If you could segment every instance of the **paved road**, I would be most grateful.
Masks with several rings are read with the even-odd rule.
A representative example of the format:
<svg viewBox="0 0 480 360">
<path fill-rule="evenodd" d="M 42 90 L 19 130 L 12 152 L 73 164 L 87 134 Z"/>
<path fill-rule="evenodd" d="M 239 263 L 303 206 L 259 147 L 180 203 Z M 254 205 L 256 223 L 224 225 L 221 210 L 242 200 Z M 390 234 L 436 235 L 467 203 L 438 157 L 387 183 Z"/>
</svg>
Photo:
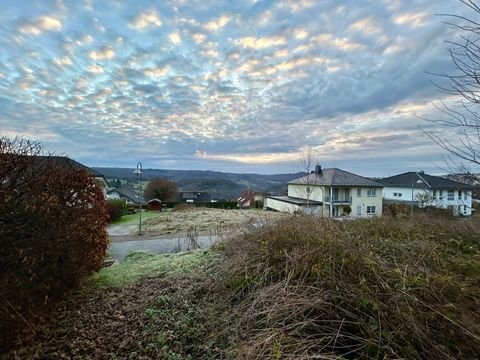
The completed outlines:
<svg viewBox="0 0 480 360">
<path fill-rule="evenodd" d="M 150 251 L 157 254 L 172 253 L 192 249 L 192 246 L 186 238 L 159 238 L 155 239 L 138 240 L 115 242 L 111 242 L 109 248 L 109 256 L 121 262 L 130 251 L 139 250 Z M 204 236 L 199 236 L 197 239 L 197 244 L 202 248 L 208 248 L 216 239 L 216 237 Z"/>
</svg>

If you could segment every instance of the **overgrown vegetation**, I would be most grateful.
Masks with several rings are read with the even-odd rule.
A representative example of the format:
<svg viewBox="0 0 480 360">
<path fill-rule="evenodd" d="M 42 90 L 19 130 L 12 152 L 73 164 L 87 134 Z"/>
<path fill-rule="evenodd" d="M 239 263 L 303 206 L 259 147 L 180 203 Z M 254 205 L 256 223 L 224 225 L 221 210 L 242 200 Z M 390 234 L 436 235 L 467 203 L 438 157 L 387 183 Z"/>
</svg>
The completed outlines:
<svg viewBox="0 0 480 360">
<path fill-rule="evenodd" d="M 102 190 L 97 185 L 94 178 L 67 158 L 48 156 L 41 156 L 42 150 L 38 143 L 18 138 L 11 140 L 7 138 L 0 138 L 0 232 L 1 236 L 0 259 L 0 348 L 9 347 L 17 336 L 24 337 L 35 333 L 35 320 L 45 315 L 45 310 L 55 298 L 60 297 L 64 291 L 77 285 L 82 278 L 100 269 L 104 259 L 108 242 L 105 226 L 107 217 Z"/>
<path fill-rule="evenodd" d="M 462 221 L 437 220 L 431 217 L 419 216 L 413 220 L 393 220 L 389 217 L 353 222 L 342 222 L 326 219 L 297 216 L 293 219 L 281 220 L 277 225 L 269 226 L 224 245 L 229 270 L 225 282 L 237 295 L 237 350 L 248 358 L 345 358 L 474 359 L 480 352 L 480 316 L 477 310 L 480 303 L 480 274 L 479 231 L 474 224 Z"/>
<path fill-rule="evenodd" d="M 72 293 L 65 302 L 58 304 L 54 312 L 54 321 L 39 333 L 34 343 L 10 354 L 12 359 L 50 358 L 57 359 L 167 359 L 171 360 L 228 358 L 230 308 L 221 283 L 215 278 L 218 256 L 214 252 L 194 251 L 168 256 L 156 255 L 140 252 L 132 253 L 123 264 L 102 270 L 100 274 L 87 283 L 82 290 Z"/>
<path fill-rule="evenodd" d="M 440 218 L 444 220 L 451 220 L 455 218 L 452 209 L 436 207 L 437 206 L 426 206 L 420 207 L 416 205 L 412 207 L 406 204 L 392 202 L 390 203 L 383 203 L 383 215 L 395 218 L 401 218 L 405 219 L 410 217 L 412 213 L 416 216 L 423 216 L 427 215 L 433 217 Z"/>
<path fill-rule="evenodd" d="M 72 296 L 55 311 L 55 321 L 39 336 L 34 344 L 17 352 L 21 359 L 35 353 L 41 357 L 82 358 L 247 359 L 363 358 L 368 359 L 406 358 L 411 359 L 475 359 L 480 351 L 480 233 L 477 220 L 464 221 L 417 214 L 414 219 L 386 217 L 359 221 L 339 221 L 295 215 L 268 222 L 260 229 L 218 243 L 213 249 L 165 256 L 138 252 L 129 255 L 124 263 L 102 270 L 84 290 Z"/>
</svg>

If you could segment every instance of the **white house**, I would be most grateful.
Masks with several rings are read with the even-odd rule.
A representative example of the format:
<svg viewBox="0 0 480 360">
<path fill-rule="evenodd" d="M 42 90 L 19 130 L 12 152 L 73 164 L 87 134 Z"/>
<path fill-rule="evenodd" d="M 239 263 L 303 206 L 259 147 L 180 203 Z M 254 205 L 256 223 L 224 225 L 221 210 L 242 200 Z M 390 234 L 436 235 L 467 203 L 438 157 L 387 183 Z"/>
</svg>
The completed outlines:
<svg viewBox="0 0 480 360">
<path fill-rule="evenodd" d="M 382 212 L 383 185 L 379 183 L 358 175 L 336 168 L 321 169 L 321 165 L 317 165 L 314 172 L 303 177 L 288 182 L 288 196 L 267 196 L 264 208 L 285 212 L 301 212 L 323 216 L 336 217 L 344 216 L 357 217 L 380 216 Z"/>
<path fill-rule="evenodd" d="M 417 206 L 421 207 L 430 206 L 441 208 L 450 208 L 455 215 L 471 216 L 472 206 L 472 186 L 448 179 L 426 174 L 422 171 L 418 172 L 408 172 L 386 178 L 379 180 L 384 186 L 384 199 L 388 202 L 394 202 Z"/>
</svg>

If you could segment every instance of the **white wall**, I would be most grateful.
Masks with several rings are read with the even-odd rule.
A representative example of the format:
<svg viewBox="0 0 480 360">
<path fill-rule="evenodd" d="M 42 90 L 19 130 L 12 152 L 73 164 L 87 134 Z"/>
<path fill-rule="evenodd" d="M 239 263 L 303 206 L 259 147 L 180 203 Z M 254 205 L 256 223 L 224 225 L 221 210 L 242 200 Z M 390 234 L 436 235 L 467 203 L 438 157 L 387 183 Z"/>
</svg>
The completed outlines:
<svg viewBox="0 0 480 360">
<path fill-rule="evenodd" d="M 265 200 L 264 207 L 268 208 L 282 212 L 291 213 L 297 212 L 299 210 L 299 206 L 294 204 L 288 203 L 275 199 L 270 198 L 266 198 Z"/>
<path fill-rule="evenodd" d="M 307 199 L 315 201 L 320 201 L 320 202 L 324 201 L 324 191 L 322 186 L 310 185 L 306 185 L 288 184 L 288 196 L 296 198 Z M 308 186 L 311 191 L 309 197 L 306 190 Z"/>
<path fill-rule="evenodd" d="M 269 208 L 278 211 L 282 212 L 291 213 L 302 212 L 307 214 L 323 216 L 323 210 L 322 206 L 304 206 L 288 203 L 280 200 L 269 198 L 265 198 L 264 208 Z"/>
<path fill-rule="evenodd" d="M 384 196 L 385 199 L 395 201 L 416 201 L 420 206 L 417 195 L 427 194 L 430 199 L 425 205 L 438 207 L 439 208 L 447 208 L 452 205 L 454 214 L 458 215 L 459 205 L 460 207 L 460 214 L 467 216 L 471 216 L 472 202 L 472 191 L 461 191 L 461 198 L 458 197 L 458 190 L 454 190 L 454 200 L 448 200 L 448 189 L 440 190 L 436 190 L 436 195 L 434 199 L 434 191 L 430 189 L 416 188 L 413 189 L 413 199 L 412 196 L 412 187 L 385 187 Z M 401 193 L 403 196 L 394 196 L 394 193 Z M 440 191 L 443 193 L 440 199 Z"/>
<path fill-rule="evenodd" d="M 360 217 L 381 216 L 383 212 L 383 188 L 378 187 L 374 188 L 364 187 L 360 187 L 361 191 L 361 196 L 358 196 L 358 188 L 352 188 L 351 191 L 352 200 L 351 207 L 352 211 L 350 215 L 352 217 Z M 368 196 L 368 189 L 376 189 L 376 196 Z M 375 213 L 369 214 L 367 213 L 368 207 L 373 207 L 371 206 L 375 206 Z M 360 208 L 360 214 L 358 214 L 358 208 Z"/>
</svg>

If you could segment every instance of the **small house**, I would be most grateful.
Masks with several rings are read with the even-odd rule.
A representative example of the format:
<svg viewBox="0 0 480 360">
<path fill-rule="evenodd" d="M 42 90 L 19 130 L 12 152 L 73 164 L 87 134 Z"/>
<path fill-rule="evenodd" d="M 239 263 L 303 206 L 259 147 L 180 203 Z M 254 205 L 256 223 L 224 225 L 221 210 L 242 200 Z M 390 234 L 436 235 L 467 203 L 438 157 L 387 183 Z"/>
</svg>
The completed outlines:
<svg viewBox="0 0 480 360">
<path fill-rule="evenodd" d="M 249 189 L 248 189 L 240 193 L 237 197 L 237 207 L 242 208 L 263 208 L 264 206 L 265 198 L 265 194 Z"/>
<path fill-rule="evenodd" d="M 112 199 L 120 199 L 124 200 L 127 205 L 138 205 L 140 204 L 145 205 L 146 203 L 144 197 L 132 188 L 128 187 L 121 187 L 119 188 L 113 189 L 107 192 L 107 198 Z"/>
<path fill-rule="evenodd" d="M 153 199 L 152 199 L 147 202 L 147 209 L 151 211 L 162 211 L 162 202 L 160 199 L 156 198 L 155 198 Z"/>
</svg>

